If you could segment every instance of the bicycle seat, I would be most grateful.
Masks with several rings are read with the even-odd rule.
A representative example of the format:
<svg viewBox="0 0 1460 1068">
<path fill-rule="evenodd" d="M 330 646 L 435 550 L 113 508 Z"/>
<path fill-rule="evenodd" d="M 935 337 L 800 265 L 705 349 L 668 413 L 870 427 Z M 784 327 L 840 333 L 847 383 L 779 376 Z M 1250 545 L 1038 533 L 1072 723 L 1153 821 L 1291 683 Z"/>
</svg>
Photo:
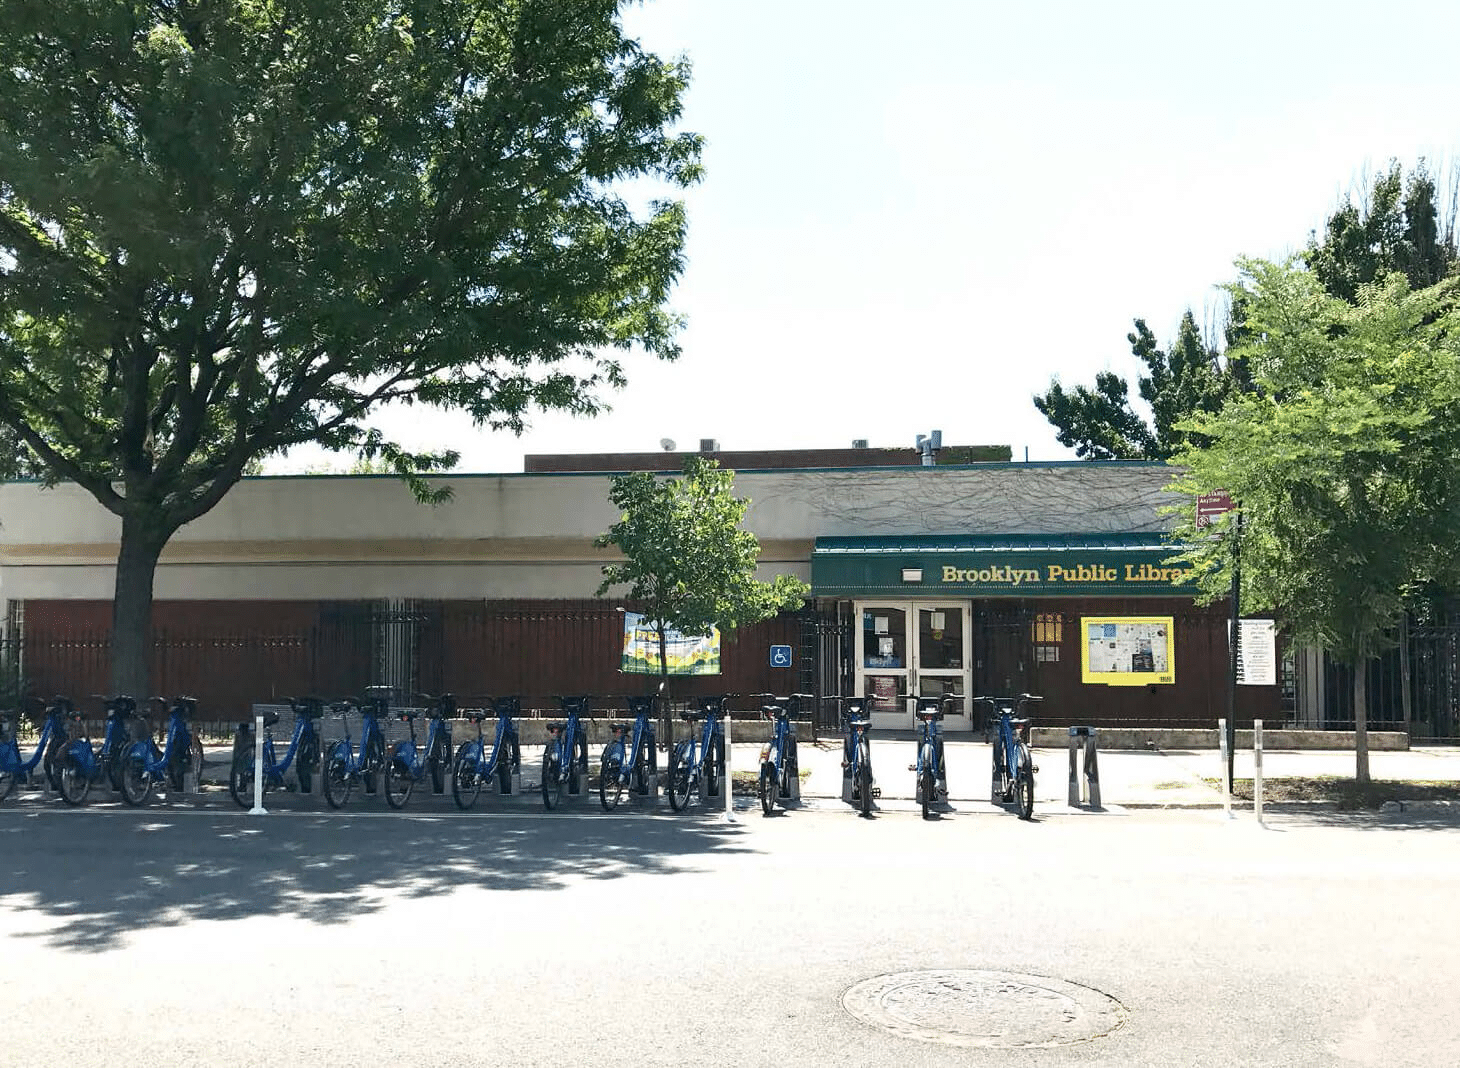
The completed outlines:
<svg viewBox="0 0 1460 1068">
<path fill-rule="evenodd" d="M 498 715 L 516 716 L 520 713 L 521 701 L 521 696 L 503 696 L 492 699 L 491 705 Z"/>
<path fill-rule="evenodd" d="M 945 717 L 943 711 L 939 709 L 919 709 L 915 711 L 916 718 L 926 721 L 936 721 L 941 720 Z"/>
<path fill-rule="evenodd" d="M 490 711 L 482 709 L 463 709 L 458 714 L 469 722 L 478 724 L 492 715 Z"/>
<path fill-rule="evenodd" d="M 632 729 L 632 724 L 627 722 L 611 722 L 609 726 L 610 731 L 617 733 L 627 732 Z"/>
<path fill-rule="evenodd" d="M 301 697 L 290 700 L 291 706 L 296 714 L 307 719 L 316 719 L 322 717 L 325 713 L 324 701 L 316 697 Z"/>
<path fill-rule="evenodd" d="M 266 728 L 276 725 L 280 719 L 280 714 L 277 712 L 268 712 L 263 719 L 263 724 Z"/>
<path fill-rule="evenodd" d="M 870 726 L 870 717 L 857 717 L 855 718 L 849 717 L 844 720 L 845 727 L 863 727 Z"/>
<path fill-rule="evenodd" d="M 545 728 L 551 733 L 556 733 L 564 731 L 566 727 L 565 721 L 552 721 L 545 724 Z"/>
<path fill-rule="evenodd" d="M 399 710 L 395 713 L 396 718 L 403 722 L 413 722 L 425 713 L 421 710 L 409 709 Z"/>
<path fill-rule="evenodd" d="M 680 718 L 686 721 L 692 722 L 696 722 L 705 718 L 706 712 L 702 710 L 685 710 L 680 713 Z"/>
<path fill-rule="evenodd" d="M 637 716 L 651 713 L 653 708 L 654 696 L 628 696 L 626 700 L 629 710 Z"/>
</svg>

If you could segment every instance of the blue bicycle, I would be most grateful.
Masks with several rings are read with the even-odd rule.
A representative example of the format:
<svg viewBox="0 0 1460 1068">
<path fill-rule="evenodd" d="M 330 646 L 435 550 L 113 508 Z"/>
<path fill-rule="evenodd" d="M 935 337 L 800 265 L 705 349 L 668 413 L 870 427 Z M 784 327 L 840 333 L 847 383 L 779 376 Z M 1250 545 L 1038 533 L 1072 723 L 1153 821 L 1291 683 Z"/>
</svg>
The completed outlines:
<svg viewBox="0 0 1460 1068">
<path fill-rule="evenodd" d="M 463 744 L 458 750 L 452 768 L 452 793 L 457 806 L 465 812 L 474 805 L 485 783 L 496 775 L 500 792 L 506 794 L 511 791 L 513 775 L 520 773 L 521 760 L 519 735 L 514 718 L 520 711 L 520 696 L 508 696 L 488 700 L 486 709 L 466 709 L 462 715 L 477 728 L 476 738 Z M 482 722 L 491 715 L 496 715 L 496 728 L 489 751 L 482 730 Z"/>
<path fill-rule="evenodd" d="M 264 791 L 284 787 L 284 776 L 291 766 L 295 767 L 300 793 L 311 793 L 313 778 L 321 763 L 321 744 L 317 723 L 324 714 L 324 702 L 316 697 L 284 698 L 296 716 L 289 744 L 282 758 L 277 756 L 272 727 L 279 723 L 279 712 L 265 714 L 263 726 Z M 256 744 L 256 723 L 251 719 L 238 722 L 235 734 L 229 781 L 230 794 L 241 808 L 248 809 L 253 805 Z"/>
<path fill-rule="evenodd" d="M 941 697 L 920 697 L 916 699 L 915 717 L 918 721 L 917 760 L 908 768 L 916 773 L 916 791 L 924 819 L 930 818 L 932 804 L 945 802 L 947 798 L 946 767 L 944 761 L 944 746 L 942 724 L 944 703 L 949 700 L 962 700 L 954 694 Z"/>
<path fill-rule="evenodd" d="M 331 704 L 330 711 L 339 715 L 344 726 L 345 736 L 330 745 L 322 777 L 325 800 L 333 809 L 341 809 L 348 802 L 355 781 L 361 781 L 367 794 L 374 794 L 385 767 L 385 739 L 380 720 L 388 711 L 390 687 L 368 687 L 366 699 L 351 697 Z M 359 749 L 355 749 L 350 738 L 348 716 L 358 711 L 362 722 Z"/>
<path fill-rule="evenodd" d="M 799 797 L 798 776 L 797 741 L 794 728 L 790 721 L 792 715 L 799 716 L 802 701 L 814 699 L 810 694 L 796 694 L 780 697 L 768 693 L 753 695 L 765 702 L 761 706 L 762 715 L 774 723 L 773 736 L 762 749 L 758 789 L 760 803 L 765 816 L 771 815 L 778 801 L 784 802 Z"/>
<path fill-rule="evenodd" d="M 1034 807 L 1035 774 L 1039 769 L 1033 762 L 1029 746 L 1031 721 L 1022 715 L 1027 705 L 1043 699 L 1035 695 L 1021 694 L 1013 698 L 977 697 L 974 701 L 988 703 L 997 714 L 997 737 L 993 749 L 991 802 L 997 804 L 1013 801 L 1020 819 L 1031 820 Z"/>
<path fill-rule="evenodd" d="M 566 717 L 564 721 L 545 724 L 548 734 L 543 760 L 541 790 L 545 808 L 551 810 L 560 804 L 564 788 L 571 794 L 579 794 L 587 775 L 588 752 L 587 739 L 581 724 L 581 717 L 587 710 L 591 695 L 556 696 Z"/>
<path fill-rule="evenodd" d="M 606 744 L 601 757 L 599 783 L 600 802 L 605 811 L 612 811 L 619 803 L 625 791 L 631 789 L 640 795 L 649 793 L 650 778 L 657 775 L 657 746 L 653 715 L 657 694 L 625 697 L 628 707 L 635 717 L 633 723 L 621 722 L 610 723 L 611 740 Z M 659 695 L 664 690 L 660 684 Z"/>
<path fill-rule="evenodd" d="M 0 801 L 4 800 L 19 782 L 29 782 L 30 774 L 40 765 L 51 789 L 59 791 L 61 760 L 67 744 L 66 717 L 70 702 L 58 697 L 46 711 L 35 750 L 29 758 L 21 759 L 18 738 L 18 722 L 12 718 L 0 718 Z"/>
<path fill-rule="evenodd" d="M 201 743 L 191 731 L 190 722 L 196 712 L 196 699 L 189 697 L 173 698 L 168 714 L 164 745 L 159 748 L 149 729 L 143 739 L 132 744 L 123 761 L 121 785 L 123 798 L 129 805 L 138 806 L 147 800 L 155 784 L 165 781 L 173 790 L 182 791 L 189 775 L 196 781 L 203 768 L 203 755 Z M 153 697 L 148 704 L 168 709 L 166 699 Z"/>
<path fill-rule="evenodd" d="M 451 694 L 434 696 L 421 694 L 417 698 L 427 702 L 430 709 L 426 744 L 423 751 L 417 744 L 416 721 L 424 712 L 414 709 L 405 709 L 396 713 L 398 719 L 409 725 L 410 738 L 399 741 L 391 748 L 385 769 L 385 788 L 387 805 L 400 811 L 407 804 L 416 784 L 429 772 L 434 793 L 444 792 L 446 776 L 450 769 L 452 752 L 450 719 L 456 715 L 456 702 Z"/>
<path fill-rule="evenodd" d="M 73 724 L 69 731 L 71 738 L 62 757 L 59 779 L 59 791 L 63 800 L 72 805 L 79 805 L 84 802 L 93 784 L 105 776 L 109 779 L 112 789 L 119 792 L 121 788 L 123 759 L 130 746 L 129 722 L 135 713 L 135 702 L 128 696 L 110 698 L 100 697 L 105 709 L 105 726 L 100 749 L 94 748 L 88 732 L 86 715 L 71 708 L 71 702 L 57 696 L 53 701 L 65 703 L 67 719 Z"/>
<path fill-rule="evenodd" d="M 704 720 L 698 741 L 692 737 L 676 744 L 669 765 L 669 781 L 668 792 L 671 808 L 677 812 L 687 807 L 691 790 L 703 782 L 707 794 L 717 794 L 724 773 L 725 757 L 723 718 L 725 703 L 733 694 L 698 697 L 699 709 L 682 712 L 681 717 L 692 724 Z"/>
<path fill-rule="evenodd" d="M 870 723 L 869 706 L 878 699 L 870 694 L 866 697 L 846 696 L 832 696 L 824 699 L 841 703 L 840 717 L 843 733 L 843 798 L 854 804 L 862 816 L 870 817 L 874 799 L 880 796 L 880 789 L 875 785 L 870 752 Z"/>
</svg>

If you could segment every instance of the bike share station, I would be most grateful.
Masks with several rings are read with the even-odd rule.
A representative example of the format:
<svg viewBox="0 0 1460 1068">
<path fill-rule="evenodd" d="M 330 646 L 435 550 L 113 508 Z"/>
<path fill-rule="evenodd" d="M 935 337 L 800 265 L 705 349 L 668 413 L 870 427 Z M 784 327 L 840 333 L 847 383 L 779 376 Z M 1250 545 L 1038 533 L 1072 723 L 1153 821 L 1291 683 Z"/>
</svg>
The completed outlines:
<svg viewBox="0 0 1460 1068">
<path fill-rule="evenodd" d="M 1031 695 L 1029 709 L 1047 709 L 1045 724 L 1068 725 L 1069 769 L 1067 800 L 1069 806 L 1100 810 L 1099 731 L 1086 718 L 1131 719 L 1133 710 L 1158 714 L 1182 700 L 1176 668 L 1175 598 L 1187 599 L 1182 612 L 1191 612 L 1184 571 L 1165 562 L 1174 551 L 1159 531 L 1119 534 L 1018 535 L 924 535 L 816 538 L 812 559 L 812 588 L 823 613 L 835 612 L 840 635 L 838 692 L 866 696 L 872 730 L 913 733 L 919 729 L 919 709 L 942 708 L 940 728 L 950 738 L 994 742 L 992 800 L 996 805 L 1013 799 L 1014 769 L 999 763 L 1005 733 L 1026 714 L 1019 695 Z M 971 796 L 968 782 L 975 773 L 953 767 L 955 796 Z M 1007 742 L 1009 751 L 1030 744 L 1032 731 L 1015 726 L 1021 737 Z M 949 789 L 946 777 L 936 781 L 936 801 L 945 804 Z"/>
</svg>

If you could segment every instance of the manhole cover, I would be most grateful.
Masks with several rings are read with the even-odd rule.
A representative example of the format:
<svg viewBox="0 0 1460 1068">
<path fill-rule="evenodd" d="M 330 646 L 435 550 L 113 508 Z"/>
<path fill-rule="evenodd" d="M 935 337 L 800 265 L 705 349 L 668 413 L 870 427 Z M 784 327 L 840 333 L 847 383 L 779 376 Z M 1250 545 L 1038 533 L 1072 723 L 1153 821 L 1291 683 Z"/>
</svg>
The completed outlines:
<svg viewBox="0 0 1460 1068">
<path fill-rule="evenodd" d="M 966 1047 L 991 1048 L 1053 1047 L 1085 1041 L 1113 1032 L 1125 1023 L 1128 1013 L 1119 1001 L 1097 990 L 1054 978 L 983 970 L 934 970 L 897 973 L 875 977 L 852 986 L 842 997 L 843 1008 L 863 1022 L 907 1038 Z"/>
</svg>

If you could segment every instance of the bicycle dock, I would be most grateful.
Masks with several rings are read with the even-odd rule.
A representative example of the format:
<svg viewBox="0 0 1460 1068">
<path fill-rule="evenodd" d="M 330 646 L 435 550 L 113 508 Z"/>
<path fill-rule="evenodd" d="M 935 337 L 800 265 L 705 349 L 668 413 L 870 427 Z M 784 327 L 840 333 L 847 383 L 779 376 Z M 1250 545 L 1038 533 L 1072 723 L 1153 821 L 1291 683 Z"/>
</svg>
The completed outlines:
<svg viewBox="0 0 1460 1068">
<path fill-rule="evenodd" d="M 1068 728 L 1069 763 L 1068 804 L 1071 808 L 1086 807 L 1097 810 L 1102 808 L 1098 768 L 1098 729 L 1087 726 L 1072 726 Z"/>
</svg>

